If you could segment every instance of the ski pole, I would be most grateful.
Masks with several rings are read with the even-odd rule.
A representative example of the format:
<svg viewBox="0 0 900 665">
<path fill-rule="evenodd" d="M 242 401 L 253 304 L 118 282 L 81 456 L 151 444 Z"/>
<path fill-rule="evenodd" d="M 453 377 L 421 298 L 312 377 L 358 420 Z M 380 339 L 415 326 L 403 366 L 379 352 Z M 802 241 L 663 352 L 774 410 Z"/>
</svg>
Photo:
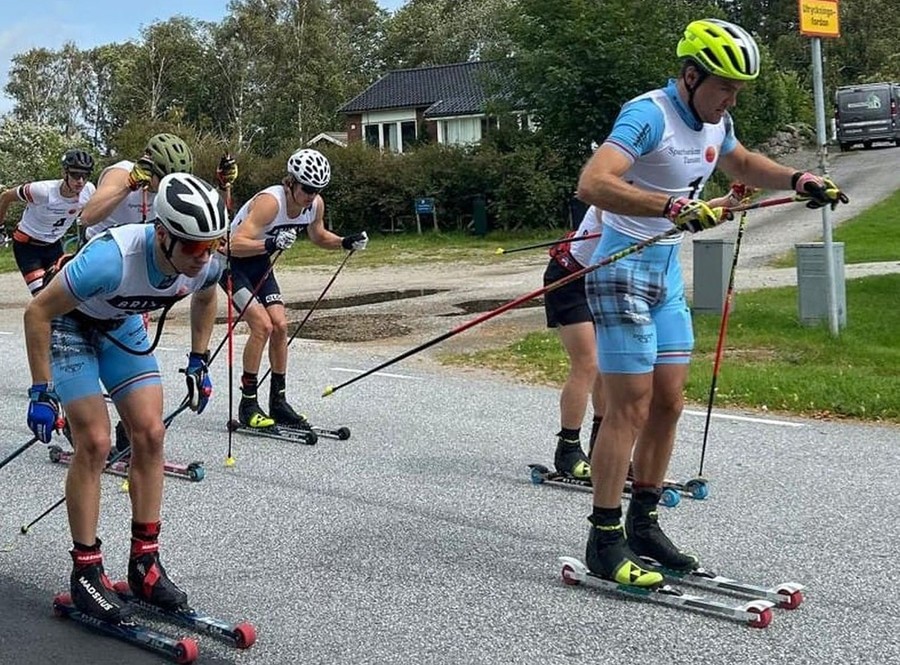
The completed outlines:
<svg viewBox="0 0 900 665">
<path fill-rule="evenodd" d="M 210 357 L 210 359 L 207 364 L 209 366 L 221 350 L 237 325 L 242 319 L 244 314 L 274 268 L 276 262 L 282 253 L 282 250 L 277 250 L 273 255 L 268 268 L 254 288 L 249 297 L 246 305 L 240 311 L 233 323 L 229 325 L 229 329 Z M 227 250 L 230 252 L 230 243 Z"/>
<path fill-rule="evenodd" d="M 288 340 L 286 346 L 289 347 L 324 297 L 349 259 L 353 254 L 355 250 L 351 250 L 346 255 L 329 281 L 324 288 L 311 308 L 307 312 L 303 319 L 297 326 Z M 270 366 L 259 380 L 258 385 L 262 385 L 272 371 Z"/>
<path fill-rule="evenodd" d="M 602 259 L 598 262 L 571 273 L 548 285 L 519 297 L 454 328 L 447 332 L 380 364 L 337 386 L 329 386 L 324 389 L 322 397 L 328 396 L 340 389 L 454 336 L 495 317 L 528 301 L 566 285 L 596 270 L 641 250 L 667 237 L 681 233 L 682 229 L 674 228 L 634 244 Z"/>
<path fill-rule="evenodd" d="M 503 254 L 507 254 L 534 249 L 556 245 L 568 242 L 574 242 L 598 238 L 600 237 L 601 233 L 594 233 L 581 236 L 572 236 L 550 241 L 543 242 L 519 247 L 510 249 L 505 249 L 501 247 L 495 250 L 495 254 L 499 255 Z"/>
<path fill-rule="evenodd" d="M 232 257 L 230 244 L 231 238 L 230 224 L 226 231 L 226 283 L 228 339 L 227 361 L 228 369 L 228 414 L 229 424 L 233 419 L 233 324 L 233 284 L 231 270 L 231 261 Z M 233 466 L 235 462 L 233 455 L 233 432 L 229 426 L 228 430 L 226 466 Z M 231 213 L 231 185 L 226 190 L 226 206 Z"/>
<path fill-rule="evenodd" d="M 40 439 L 35 436 L 28 441 L 17 449 L 3 460 L 0 463 L 0 469 L 1 469 L 17 457 L 23 453 Z"/>
<path fill-rule="evenodd" d="M 26 525 L 20 526 L 20 532 L 24 535 L 28 533 L 31 528 L 65 502 L 66 497 L 64 496 Z M 186 398 L 177 409 L 176 409 L 162 420 L 167 429 L 175 417 L 187 408 L 190 401 Z M 109 458 L 104 467 L 104 470 L 108 468 L 129 454 L 130 450 L 130 446 L 118 451 Z"/>
<path fill-rule="evenodd" d="M 797 202 L 805 202 L 810 200 L 810 196 L 795 194 L 795 195 L 784 197 L 775 197 L 761 200 L 754 203 L 743 204 L 730 208 L 726 209 L 733 213 L 742 212 Z"/>
<path fill-rule="evenodd" d="M 725 298 L 723 305 L 715 356 L 707 407 L 698 476 L 702 477 L 704 466 L 712 409 L 714 401 L 720 364 L 722 358 L 729 314 L 733 298 L 735 273 L 738 261 L 741 243 L 745 228 L 747 211 L 743 210 L 739 221 L 733 256 Z"/>
</svg>

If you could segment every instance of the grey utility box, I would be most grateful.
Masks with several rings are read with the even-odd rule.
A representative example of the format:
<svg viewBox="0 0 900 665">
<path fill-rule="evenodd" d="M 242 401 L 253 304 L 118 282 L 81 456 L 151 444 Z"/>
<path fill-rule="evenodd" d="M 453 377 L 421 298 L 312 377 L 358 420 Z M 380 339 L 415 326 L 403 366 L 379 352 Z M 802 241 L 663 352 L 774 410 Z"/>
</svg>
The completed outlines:
<svg viewBox="0 0 900 665">
<path fill-rule="evenodd" d="M 826 269 L 824 243 L 803 243 L 796 245 L 798 295 L 799 315 L 801 324 L 809 326 L 828 321 L 829 317 L 828 304 L 828 283 Z M 844 243 L 836 242 L 831 244 L 836 292 L 836 303 L 839 328 L 845 327 L 847 322 L 844 259 Z"/>
<path fill-rule="evenodd" d="M 735 244 L 733 240 L 719 239 L 693 239 L 693 312 L 699 314 L 722 314 L 733 257 L 733 253 Z"/>
</svg>

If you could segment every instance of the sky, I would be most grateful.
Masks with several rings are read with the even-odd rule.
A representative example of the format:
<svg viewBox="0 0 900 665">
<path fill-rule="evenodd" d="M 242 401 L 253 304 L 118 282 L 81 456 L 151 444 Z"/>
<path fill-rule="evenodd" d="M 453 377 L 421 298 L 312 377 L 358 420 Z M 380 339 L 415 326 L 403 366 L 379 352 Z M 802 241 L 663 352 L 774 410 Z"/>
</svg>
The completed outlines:
<svg viewBox="0 0 900 665">
<path fill-rule="evenodd" d="M 138 38 L 142 27 L 180 14 L 203 20 L 220 21 L 227 13 L 228 0 L 191 0 L 190 4 L 181 0 L 150 0 L 146 2 L 124 3 L 120 0 L 89 0 L 85 2 L 73 2 L 69 0 L 28 0 L 17 3 L 14 11 L 3 12 L 4 19 L 0 25 L 0 114 L 8 113 L 13 103 L 4 92 L 12 57 L 29 49 L 42 47 L 54 50 L 71 41 L 81 50 L 104 44 L 122 42 Z M 390 12 L 405 4 L 405 0 L 377 0 L 380 6 Z"/>
</svg>

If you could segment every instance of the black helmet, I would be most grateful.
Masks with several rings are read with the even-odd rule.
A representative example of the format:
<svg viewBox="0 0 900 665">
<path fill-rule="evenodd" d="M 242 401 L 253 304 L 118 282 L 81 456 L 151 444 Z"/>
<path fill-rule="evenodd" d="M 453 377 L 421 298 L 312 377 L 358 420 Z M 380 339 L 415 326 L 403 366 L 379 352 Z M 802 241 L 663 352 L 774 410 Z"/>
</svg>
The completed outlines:
<svg viewBox="0 0 900 665">
<path fill-rule="evenodd" d="M 91 172 L 94 166 L 94 161 L 91 155 L 86 151 L 79 149 L 71 149 L 65 152 L 61 160 L 62 167 L 66 170 L 72 169 Z"/>
</svg>

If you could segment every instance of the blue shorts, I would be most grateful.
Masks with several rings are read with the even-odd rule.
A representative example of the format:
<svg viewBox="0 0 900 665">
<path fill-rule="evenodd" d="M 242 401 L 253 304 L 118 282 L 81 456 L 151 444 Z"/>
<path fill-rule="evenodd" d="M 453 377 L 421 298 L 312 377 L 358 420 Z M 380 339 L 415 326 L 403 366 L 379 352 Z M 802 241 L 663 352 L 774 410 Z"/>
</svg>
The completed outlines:
<svg viewBox="0 0 900 665">
<path fill-rule="evenodd" d="M 691 315 L 684 293 L 684 282 L 679 259 L 680 244 L 654 244 L 590 273 L 586 277 L 586 295 L 594 318 L 600 370 L 607 373 L 636 374 L 651 373 L 656 364 L 688 364 L 694 344 Z M 595 263 L 639 241 L 607 227 L 591 260 Z"/>
<path fill-rule="evenodd" d="M 161 384 L 159 366 L 153 354 L 135 355 L 119 348 L 104 335 L 111 335 L 127 347 L 137 350 L 147 350 L 150 343 L 141 315 L 128 316 L 117 328 L 102 333 L 93 325 L 70 315 L 55 318 L 52 323 L 51 350 L 51 370 L 56 391 L 64 405 L 76 400 L 93 395 L 102 395 L 104 386 L 114 402 L 140 387 Z"/>
</svg>

